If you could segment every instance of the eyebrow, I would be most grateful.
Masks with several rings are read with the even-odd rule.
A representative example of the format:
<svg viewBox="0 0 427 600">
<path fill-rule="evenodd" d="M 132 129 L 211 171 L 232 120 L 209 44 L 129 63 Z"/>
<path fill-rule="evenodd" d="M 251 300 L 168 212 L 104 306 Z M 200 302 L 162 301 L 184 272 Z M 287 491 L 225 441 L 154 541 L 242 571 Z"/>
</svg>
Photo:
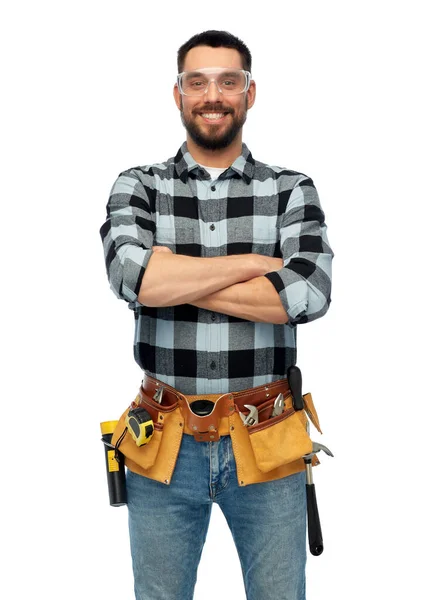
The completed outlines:
<svg viewBox="0 0 427 600">
<path fill-rule="evenodd" d="M 204 75 L 199 71 L 189 71 L 188 70 L 187 75 L 190 76 L 194 77 Z"/>
</svg>

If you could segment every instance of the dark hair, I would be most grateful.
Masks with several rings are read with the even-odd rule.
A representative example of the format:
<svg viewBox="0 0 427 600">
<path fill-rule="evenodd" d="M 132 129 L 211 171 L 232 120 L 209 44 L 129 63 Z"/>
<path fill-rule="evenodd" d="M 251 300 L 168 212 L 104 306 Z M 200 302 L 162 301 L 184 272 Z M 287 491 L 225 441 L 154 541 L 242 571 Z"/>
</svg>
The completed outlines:
<svg viewBox="0 0 427 600">
<path fill-rule="evenodd" d="M 242 61 L 242 68 L 247 71 L 251 72 L 252 56 L 247 46 L 238 38 L 226 31 L 209 30 L 193 36 L 179 48 L 177 61 L 178 69 L 178 73 L 183 72 L 183 67 L 187 53 L 193 48 L 199 46 L 222 47 L 235 49 L 240 53 Z"/>
</svg>

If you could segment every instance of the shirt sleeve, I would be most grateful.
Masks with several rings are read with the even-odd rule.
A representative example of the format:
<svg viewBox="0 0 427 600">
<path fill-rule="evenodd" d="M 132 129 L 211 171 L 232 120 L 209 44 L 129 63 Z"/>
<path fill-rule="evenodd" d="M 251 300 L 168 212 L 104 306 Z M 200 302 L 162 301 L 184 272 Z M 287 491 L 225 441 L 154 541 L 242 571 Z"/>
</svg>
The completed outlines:
<svg viewBox="0 0 427 600">
<path fill-rule="evenodd" d="M 283 260 L 283 269 L 265 274 L 279 294 L 283 306 L 289 317 L 288 325 L 292 327 L 317 319 L 327 313 L 331 300 L 331 291 L 332 261 L 334 254 L 328 242 L 325 216 L 320 204 L 317 191 L 311 179 L 302 174 L 290 193 L 282 192 L 282 200 L 288 196 L 286 205 L 279 216 L 280 244 Z"/>
<path fill-rule="evenodd" d="M 150 197 L 153 201 L 153 190 L 140 179 L 143 173 L 131 169 L 120 174 L 112 187 L 107 205 L 107 219 L 100 229 L 100 233 L 103 243 L 106 268 L 110 287 L 118 298 L 131 302 L 136 302 L 147 264 L 153 252 L 152 248 L 155 229 L 155 223 L 150 205 Z"/>
</svg>

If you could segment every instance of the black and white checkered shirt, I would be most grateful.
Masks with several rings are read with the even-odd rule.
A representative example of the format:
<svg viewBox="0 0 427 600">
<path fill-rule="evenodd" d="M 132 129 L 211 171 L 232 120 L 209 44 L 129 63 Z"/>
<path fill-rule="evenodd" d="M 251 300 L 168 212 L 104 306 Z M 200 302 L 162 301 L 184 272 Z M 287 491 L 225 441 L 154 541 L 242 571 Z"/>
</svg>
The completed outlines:
<svg viewBox="0 0 427 600">
<path fill-rule="evenodd" d="M 107 206 L 107 218 L 100 230 L 110 286 L 118 298 L 127 301 L 135 316 L 134 355 L 137 362 L 146 373 L 188 394 L 203 394 L 242 390 L 285 377 L 287 368 L 296 362 L 296 325 L 324 316 L 330 305 L 332 251 L 327 238 L 325 219 L 313 181 L 304 174 L 255 161 L 246 145 L 242 144 L 242 154 L 214 182 L 203 167 L 196 163 L 184 142 L 175 157 L 162 163 L 132 168 L 121 173 L 113 186 Z M 254 253 L 283 258 L 283 268 L 265 275 L 276 289 L 289 318 L 288 324 L 273 324 L 249 321 L 184 304 L 172 307 L 153 308 L 140 304 L 136 298 L 154 245 L 168 246 L 174 253 L 200 257 L 210 257 L 249 253 Z"/>
</svg>

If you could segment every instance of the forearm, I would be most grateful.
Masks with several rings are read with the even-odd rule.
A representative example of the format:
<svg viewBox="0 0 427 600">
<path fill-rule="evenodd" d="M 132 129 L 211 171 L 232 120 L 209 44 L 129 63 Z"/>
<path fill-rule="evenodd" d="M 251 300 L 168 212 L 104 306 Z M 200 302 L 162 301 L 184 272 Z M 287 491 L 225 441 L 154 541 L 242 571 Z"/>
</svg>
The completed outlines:
<svg viewBox="0 0 427 600">
<path fill-rule="evenodd" d="M 262 260 L 261 256 L 252 254 L 205 258 L 191 257 L 183 255 L 176 255 L 169 252 L 155 252 L 148 262 L 138 295 L 138 301 L 146 306 L 163 307 L 195 302 L 200 298 L 205 297 L 222 289 L 261 276 L 269 271 L 268 263 Z"/>
<path fill-rule="evenodd" d="M 278 324 L 288 323 L 288 316 L 281 302 L 279 295 L 270 281 L 264 277 L 260 276 L 243 283 L 238 283 L 198 299 L 197 301 L 191 303 L 198 307 L 256 322 L 262 322 Z"/>
</svg>

